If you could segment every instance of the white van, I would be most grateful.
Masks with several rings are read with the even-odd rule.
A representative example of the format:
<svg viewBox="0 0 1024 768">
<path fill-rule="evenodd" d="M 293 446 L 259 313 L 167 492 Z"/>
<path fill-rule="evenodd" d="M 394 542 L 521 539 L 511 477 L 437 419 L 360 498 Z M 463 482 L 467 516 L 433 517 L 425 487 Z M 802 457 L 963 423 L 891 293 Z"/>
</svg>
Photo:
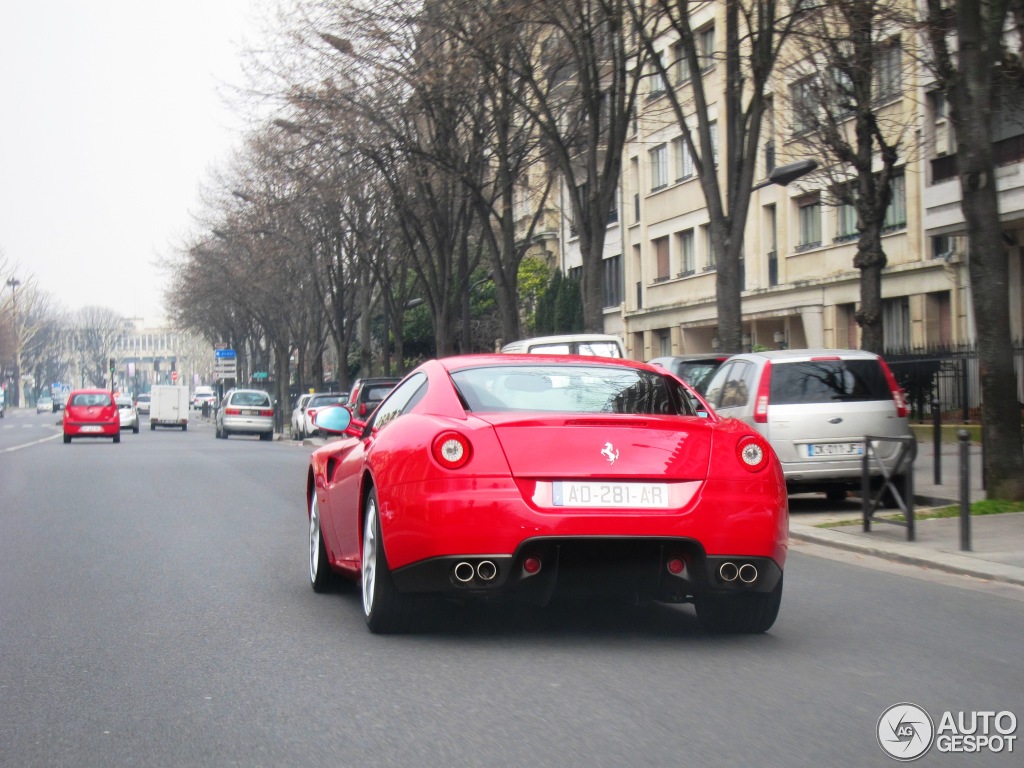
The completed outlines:
<svg viewBox="0 0 1024 768">
<path fill-rule="evenodd" d="M 618 358 L 625 358 L 623 343 L 617 336 L 601 334 L 569 334 L 533 338 L 512 342 L 503 346 L 502 353 L 526 353 L 559 355 L 570 354 Z"/>
</svg>

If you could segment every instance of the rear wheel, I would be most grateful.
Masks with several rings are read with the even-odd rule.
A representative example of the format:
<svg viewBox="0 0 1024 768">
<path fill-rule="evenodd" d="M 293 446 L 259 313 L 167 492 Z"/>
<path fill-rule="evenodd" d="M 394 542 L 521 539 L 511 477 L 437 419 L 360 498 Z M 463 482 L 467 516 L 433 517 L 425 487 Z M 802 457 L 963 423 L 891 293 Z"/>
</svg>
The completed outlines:
<svg viewBox="0 0 1024 768">
<path fill-rule="evenodd" d="M 138 434 L 140 430 L 140 426 L 137 420 L 133 427 L 132 432 L 133 430 L 133 434 Z"/>
<path fill-rule="evenodd" d="M 113 436 L 113 443 L 119 443 L 121 438 L 120 432 L 119 432 Z"/>
<path fill-rule="evenodd" d="M 265 441 L 269 441 L 273 439 L 273 432 L 267 432 L 265 433 L 260 433 L 260 440 Z"/>
<path fill-rule="evenodd" d="M 68 434 L 64 434 L 63 439 L 64 443 L 67 444 L 71 443 L 72 437 Z"/>
<path fill-rule="evenodd" d="M 704 595 L 698 598 L 695 603 L 698 620 L 707 632 L 726 634 L 757 634 L 765 632 L 775 623 L 780 607 L 783 588 L 782 576 L 773 591 L 765 593 L 720 594 Z"/>
<path fill-rule="evenodd" d="M 365 619 L 369 630 L 376 634 L 403 632 L 411 628 L 416 616 L 414 600 L 399 593 L 394 584 L 384 551 L 379 518 L 379 507 L 376 491 L 372 489 L 365 502 L 361 573 L 362 577 L 362 596 Z"/>
</svg>

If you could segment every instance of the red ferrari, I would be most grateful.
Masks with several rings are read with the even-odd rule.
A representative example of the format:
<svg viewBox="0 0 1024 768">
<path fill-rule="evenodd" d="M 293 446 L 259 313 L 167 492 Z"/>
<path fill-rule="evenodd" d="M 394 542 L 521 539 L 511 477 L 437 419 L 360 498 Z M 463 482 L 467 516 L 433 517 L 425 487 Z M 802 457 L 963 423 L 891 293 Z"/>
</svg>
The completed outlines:
<svg viewBox="0 0 1024 768">
<path fill-rule="evenodd" d="M 315 592 L 333 589 L 339 577 L 361 582 L 364 613 L 370 631 L 380 633 L 413 629 L 429 595 L 467 600 L 509 597 L 545 604 L 554 596 L 606 595 L 674 603 L 693 602 L 702 627 L 715 632 L 760 633 L 772 627 L 780 606 L 788 541 L 788 501 L 781 466 L 765 438 L 736 419 L 719 419 L 695 392 L 668 371 L 633 361 L 606 358 L 504 354 L 454 357 L 426 362 L 406 377 L 376 409 L 365 426 L 352 426 L 350 411 L 338 405 L 318 412 L 315 424 L 326 432 L 346 435 L 312 452 L 305 489 L 309 519 L 309 575 Z"/>
</svg>

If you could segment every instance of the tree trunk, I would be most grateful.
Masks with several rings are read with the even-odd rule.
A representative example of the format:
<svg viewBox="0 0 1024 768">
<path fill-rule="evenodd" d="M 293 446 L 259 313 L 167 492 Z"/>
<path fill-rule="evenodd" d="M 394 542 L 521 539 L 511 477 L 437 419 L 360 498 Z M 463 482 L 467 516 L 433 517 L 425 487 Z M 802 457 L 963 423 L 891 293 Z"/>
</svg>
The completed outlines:
<svg viewBox="0 0 1024 768">
<path fill-rule="evenodd" d="M 884 335 L 881 293 L 882 272 L 887 262 L 879 237 L 864 230 L 860 236 L 857 253 L 854 259 L 854 266 L 860 270 L 860 295 L 861 303 L 855 317 L 861 329 L 861 348 L 880 355 L 884 350 Z"/>
</svg>

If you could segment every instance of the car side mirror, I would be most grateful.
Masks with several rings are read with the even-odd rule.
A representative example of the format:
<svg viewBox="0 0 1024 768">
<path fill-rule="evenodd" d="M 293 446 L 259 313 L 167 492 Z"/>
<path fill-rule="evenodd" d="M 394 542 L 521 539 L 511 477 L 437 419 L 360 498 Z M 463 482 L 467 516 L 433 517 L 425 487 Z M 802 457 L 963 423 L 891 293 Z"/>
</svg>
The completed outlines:
<svg viewBox="0 0 1024 768">
<path fill-rule="evenodd" d="M 326 432 L 334 434 L 351 434 L 350 429 L 353 422 L 351 412 L 343 406 L 333 405 L 317 410 L 312 419 L 314 425 Z"/>
</svg>

